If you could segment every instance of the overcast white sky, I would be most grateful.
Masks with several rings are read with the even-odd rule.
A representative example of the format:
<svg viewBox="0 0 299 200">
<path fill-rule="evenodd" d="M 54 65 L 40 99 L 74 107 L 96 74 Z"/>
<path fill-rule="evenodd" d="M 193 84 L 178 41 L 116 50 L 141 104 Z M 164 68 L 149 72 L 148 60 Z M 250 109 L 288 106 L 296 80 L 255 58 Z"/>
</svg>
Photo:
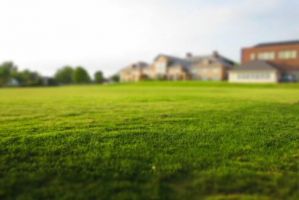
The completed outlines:
<svg viewBox="0 0 299 200">
<path fill-rule="evenodd" d="M 261 42 L 299 39 L 299 0 L 293 0 L 167 0 L 42 0 L 0 0 L 0 62 L 12 60 L 22 69 L 27 68 L 38 71 L 44 75 L 53 75 L 56 69 L 64 65 L 81 65 L 85 67 L 92 73 L 97 70 L 102 70 L 108 75 L 116 72 L 121 68 L 129 63 L 141 60 L 149 62 L 158 54 L 163 53 L 184 56 L 187 51 L 196 54 L 207 54 L 214 50 L 218 50 L 222 54 L 234 60 L 239 61 L 241 47 L 248 46 Z"/>
</svg>

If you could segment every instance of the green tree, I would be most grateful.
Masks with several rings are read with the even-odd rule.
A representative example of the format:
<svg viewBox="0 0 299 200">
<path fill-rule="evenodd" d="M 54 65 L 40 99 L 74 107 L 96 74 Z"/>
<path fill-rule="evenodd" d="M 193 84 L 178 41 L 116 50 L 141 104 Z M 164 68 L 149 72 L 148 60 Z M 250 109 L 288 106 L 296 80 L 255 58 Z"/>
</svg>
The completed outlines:
<svg viewBox="0 0 299 200">
<path fill-rule="evenodd" d="M 79 84 L 90 83 L 91 81 L 90 77 L 88 73 L 83 67 L 79 66 L 74 70 L 73 77 L 73 79 L 74 83 Z"/>
<path fill-rule="evenodd" d="M 73 83 L 73 79 L 74 69 L 70 66 L 66 66 L 59 69 L 58 69 L 54 76 L 55 80 L 58 84 L 71 84 Z"/>
<path fill-rule="evenodd" d="M 94 79 L 96 83 L 103 83 L 104 81 L 104 76 L 102 71 L 97 71 L 94 75 Z"/>
<path fill-rule="evenodd" d="M 113 82 L 119 82 L 120 80 L 120 76 L 117 74 L 116 74 L 112 76 L 111 75 L 110 80 Z"/>
<path fill-rule="evenodd" d="M 42 78 L 37 72 L 33 72 L 29 70 L 26 70 L 16 73 L 15 78 L 20 82 L 21 86 L 41 86 L 42 84 Z"/>
<path fill-rule="evenodd" d="M 10 79 L 14 77 L 14 76 L 17 72 L 17 68 L 14 64 L 13 62 L 5 62 L 0 65 L 0 86 L 3 86 L 7 84 Z"/>
</svg>

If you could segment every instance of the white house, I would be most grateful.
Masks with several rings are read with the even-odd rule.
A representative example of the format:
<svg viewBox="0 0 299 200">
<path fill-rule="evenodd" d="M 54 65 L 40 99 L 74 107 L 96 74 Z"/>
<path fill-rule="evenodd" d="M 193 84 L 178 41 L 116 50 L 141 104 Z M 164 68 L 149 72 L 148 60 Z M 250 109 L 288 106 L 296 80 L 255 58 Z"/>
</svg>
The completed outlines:
<svg viewBox="0 0 299 200">
<path fill-rule="evenodd" d="M 276 83 L 280 81 L 281 79 L 281 72 L 279 68 L 275 65 L 271 63 L 266 61 L 256 60 L 257 61 L 252 61 L 248 63 L 235 68 L 229 71 L 229 82 L 236 83 Z"/>
</svg>

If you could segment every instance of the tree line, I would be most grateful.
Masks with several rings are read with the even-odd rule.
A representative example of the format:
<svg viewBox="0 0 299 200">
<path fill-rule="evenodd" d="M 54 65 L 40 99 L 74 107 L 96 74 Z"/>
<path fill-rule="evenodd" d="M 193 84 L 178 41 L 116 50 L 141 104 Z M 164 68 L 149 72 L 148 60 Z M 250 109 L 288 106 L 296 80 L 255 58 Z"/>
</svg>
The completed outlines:
<svg viewBox="0 0 299 200">
<path fill-rule="evenodd" d="M 102 71 L 95 72 L 93 79 L 92 79 L 87 71 L 84 67 L 80 66 L 75 67 L 69 66 L 65 66 L 57 70 L 53 77 L 45 77 L 41 75 L 37 72 L 28 70 L 19 70 L 17 66 L 12 62 L 5 62 L 0 65 L 0 87 L 9 86 L 51 86 L 60 85 L 83 84 L 88 84 L 95 83 L 100 84 L 107 81 L 103 75 Z M 113 81 L 119 80 L 115 77 L 113 77 Z"/>
</svg>

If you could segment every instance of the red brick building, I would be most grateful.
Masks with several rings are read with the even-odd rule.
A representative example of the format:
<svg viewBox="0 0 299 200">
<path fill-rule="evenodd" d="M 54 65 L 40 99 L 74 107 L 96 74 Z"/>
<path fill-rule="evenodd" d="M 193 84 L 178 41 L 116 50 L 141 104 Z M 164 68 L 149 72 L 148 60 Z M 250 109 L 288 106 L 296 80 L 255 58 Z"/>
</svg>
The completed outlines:
<svg viewBox="0 0 299 200">
<path fill-rule="evenodd" d="M 242 49 L 242 64 L 245 64 L 251 61 L 256 60 L 263 60 L 270 61 L 275 64 L 284 66 L 285 67 L 289 69 L 298 69 L 299 71 L 299 40 L 297 41 L 279 42 L 273 43 L 269 43 L 259 44 L 253 47 L 246 48 Z"/>
<path fill-rule="evenodd" d="M 297 41 L 292 41 L 269 43 L 264 43 L 253 46 L 254 47 L 243 48 L 241 54 L 241 66 L 231 71 L 230 82 L 266 82 L 295 81 L 299 81 L 299 40 Z"/>
</svg>

